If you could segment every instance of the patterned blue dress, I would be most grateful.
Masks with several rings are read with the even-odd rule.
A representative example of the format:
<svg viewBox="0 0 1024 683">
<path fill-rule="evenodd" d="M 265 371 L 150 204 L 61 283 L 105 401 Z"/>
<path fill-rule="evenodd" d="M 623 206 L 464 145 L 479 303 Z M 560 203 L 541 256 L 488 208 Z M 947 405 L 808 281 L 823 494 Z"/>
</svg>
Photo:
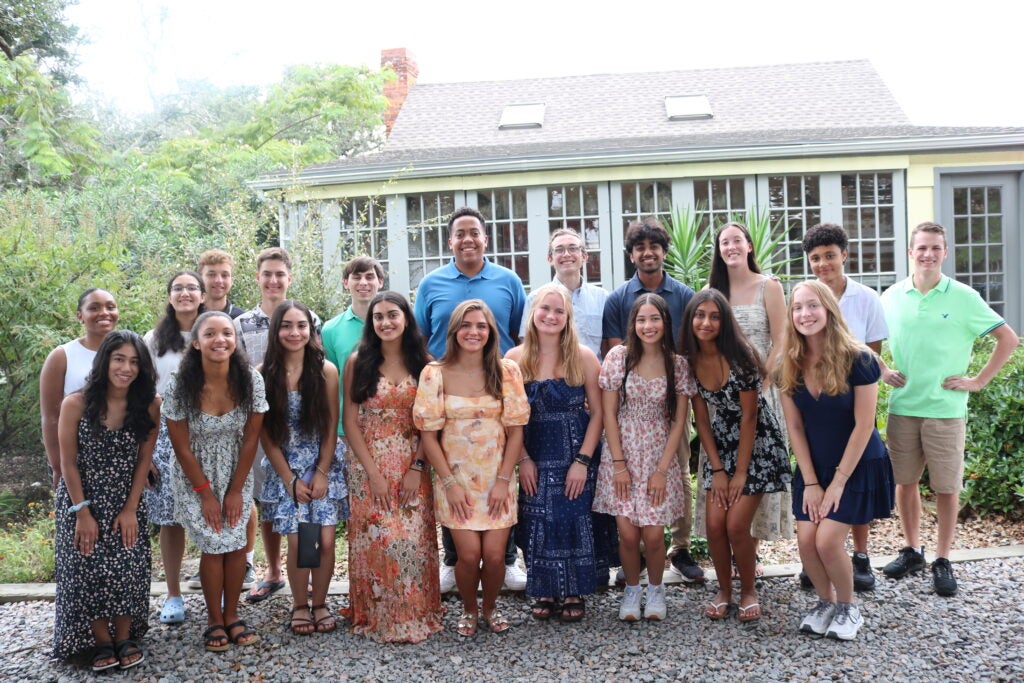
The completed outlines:
<svg viewBox="0 0 1024 683">
<path fill-rule="evenodd" d="M 266 519 L 272 520 L 274 531 L 280 534 L 297 533 L 299 521 L 313 522 L 323 526 L 334 526 L 341 520 L 348 519 L 349 513 L 343 444 L 339 439 L 328 475 L 328 490 L 326 496 L 306 504 L 296 504 L 286 482 L 282 481 L 268 459 L 264 463 L 265 480 L 259 498 Z M 301 404 L 301 394 L 297 391 L 289 391 L 288 399 L 289 442 L 280 446 L 290 469 L 308 483 L 315 472 L 320 455 L 320 436 L 312 436 L 302 433 L 299 428 L 299 412 Z"/>
<path fill-rule="evenodd" d="M 538 472 L 537 496 L 528 496 L 519 488 L 519 522 L 516 528 L 516 542 L 523 549 L 528 577 L 526 592 L 529 596 L 557 598 L 592 594 L 599 583 L 608 584 L 610 540 L 605 519 L 594 520 L 591 511 L 601 453 L 595 452 L 583 493 L 571 502 L 565 495 L 566 474 L 581 446 L 589 423 L 589 414 L 584 410 L 585 390 L 583 386 L 571 387 L 562 378 L 527 382 L 524 387 L 531 407 L 529 423 L 524 427 L 525 449 L 536 464 Z"/>
</svg>

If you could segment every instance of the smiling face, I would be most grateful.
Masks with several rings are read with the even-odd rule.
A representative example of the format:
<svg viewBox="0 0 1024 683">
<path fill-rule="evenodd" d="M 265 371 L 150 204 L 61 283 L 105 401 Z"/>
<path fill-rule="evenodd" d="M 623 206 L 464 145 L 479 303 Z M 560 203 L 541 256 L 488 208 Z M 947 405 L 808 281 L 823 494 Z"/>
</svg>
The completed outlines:
<svg viewBox="0 0 1024 683">
<path fill-rule="evenodd" d="M 111 351 L 108 368 L 108 380 L 111 387 L 126 390 L 138 376 L 140 371 L 139 366 L 140 361 L 138 352 L 132 344 L 126 343 Z"/>
<path fill-rule="evenodd" d="M 456 341 L 461 351 L 469 352 L 482 352 L 490 335 L 490 328 L 484 313 L 479 310 L 472 310 L 464 316 L 456 333 Z"/>
<path fill-rule="evenodd" d="M 228 362 L 236 347 L 235 330 L 231 318 L 224 315 L 215 315 L 205 319 L 196 333 L 196 338 L 192 343 L 195 348 L 199 350 L 203 360 L 209 362 Z"/>
<path fill-rule="evenodd" d="M 343 279 L 343 285 L 351 294 L 353 303 L 365 305 L 377 294 L 383 284 L 373 268 L 367 271 L 351 273 L 348 277 Z"/>
<path fill-rule="evenodd" d="M 380 300 L 373 308 L 371 320 L 375 334 L 384 342 L 397 340 L 401 339 L 405 331 L 407 323 L 403 310 L 395 303 L 385 300 Z"/>
<path fill-rule="evenodd" d="M 559 335 L 564 330 L 568 320 L 568 316 L 563 297 L 553 292 L 545 295 L 539 300 L 534 308 L 533 323 L 538 333 Z"/>
<path fill-rule="evenodd" d="M 697 340 L 703 342 L 711 342 L 718 338 L 721 330 L 721 312 L 717 303 L 711 299 L 698 305 L 694 312 L 692 320 L 692 331 Z"/>
<path fill-rule="evenodd" d="M 734 226 L 723 229 L 718 238 L 718 247 L 720 256 L 728 267 L 741 267 L 748 263 L 748 255 L 754 247 L 746 238 L 742 230 Z"/>
<path fill-rule="evenodd" d="M 298 308 L 292 307 L 285 311 L 282 317 L 278 333 L 278 338 L 281 345 L 286 351 L 294 352 L 301 351 L 310 340 L 310 323 L 305 313 Z"/>
<path fill-rule="evenodd" d="M 665 332 L 664 320 L 661 313 L 656 306 L 649 304 L 642 304 L 639 309 L 635 321 L 635 330 L 637 335 L 641 342 L 654 345 L 659 344 Z"/>
<path fill-rule="evenodd" d="M 200 305 L 206 300 L 198 280 L 190 274 L 181 274 L 173 279 L 169 288 L 168 301 L 177 314 L 196 314 Z"/>
<path fill-rule="evenodd" d="M 848 254 L 835 244 L 817 246 L 811 249 L 807 256 L 812 272 L 816 278 L 829 287 L 833 287 L 844 280 L 844 264 Z"/>
<path fill-rule="evenodd" d="M 286 264 L 281 259 L 265 259 L 260 266 L 257 278 L 263 300 L 270 302 L 280 302 L 286 298 L 288 288 L 292 281 L 292 275 Z"/>
<path fill-rule="evenodd" d="M 823 333 L 828 322 L 828 312 L 817 293 L 809 287 L 796 287 L 792 295 L 791 306 L 791 314 L 794 327 L 802 336 L 809 337 Z"/>
<path fill-rule="evenodd" d="M 485 230 L 476 217 L 472 216 L 461 216 L 452 223 L 448 244 L 454 256 L 456 265 L 462 271 L 475 271 L 483 266 L 484 257 L 488 242 Z"/>
<path fill-rule="evenodd" d="M 648 239 L 644 239 L 635 243 L 629 255 L 631 261 L 639 272 L 647 274 L 655 274 L 661 272 L 666 253 L 664 247 L 660 244 Z"/>
<path fill-rule="evenodd" d="M 557 237 L 550 244 L 547 262 L 555 268 L 557 278 L 563 282 L 574 280 L 578 275 L 587 259 L 587 253 L 583 248 L 583 244 L 580 238 L 573 235 L 564 234 Z"/>
<path fill-rule="evenodd" d="M 233 279 L 232 266 L 227 262 L 222 262 L 224 263 L 204 265 L 200 272 L 204 282 L 209 300 L 219 302 L 226 300 L 229 294 L 233 284 Z"/>
<path fill-rule="evenodd" d="M 913 235 L 912 242 L 908 252 L 914 267 L 915 275 L 936 276 L 941 275 L 941 265 L 949 252 L 942 234 L 922 230 Z"/>
<path fill-rule="evenodd" d="M 116 327 L 119 317 L 119 312 L 113 296 L 105 290 L 97 289 L 86 297 L 77 313 L 77 318 L 84 326 L 87 333 L 92 334 L 105 335 Z"/>
</svg>

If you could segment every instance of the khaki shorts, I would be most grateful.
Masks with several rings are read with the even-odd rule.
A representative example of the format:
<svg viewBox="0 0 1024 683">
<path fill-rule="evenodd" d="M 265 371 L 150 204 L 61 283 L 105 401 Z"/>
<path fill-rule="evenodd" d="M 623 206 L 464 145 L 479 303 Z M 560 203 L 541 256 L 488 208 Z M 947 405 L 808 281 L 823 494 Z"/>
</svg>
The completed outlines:
<svg viewBox="0 0 1024 683">
<path fill-rule="evenodd" d="M 929 473 L 929 487 L 937 494 L 958 494 L 963 488 L 966 419 L 961 418 L 922 418 L 889 414 L 886 435 L 896 485 L 908 485 L 918 483 L 926 467 Z"/>
</svg>

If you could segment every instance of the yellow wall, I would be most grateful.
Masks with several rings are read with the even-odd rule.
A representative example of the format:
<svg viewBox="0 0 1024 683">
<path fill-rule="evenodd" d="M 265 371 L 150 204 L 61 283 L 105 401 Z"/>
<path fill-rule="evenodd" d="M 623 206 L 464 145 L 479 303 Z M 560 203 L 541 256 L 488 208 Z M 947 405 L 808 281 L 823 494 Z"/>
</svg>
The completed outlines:
<svg viewBox="0 0 1024 683">
<path fill-rule="evenodd" d="M 906 177 L 907 187 L 907 227 L 909 231 L 921 222 L 938 219 L 935 215 L 936 169 L 964 169 L 974 166 L 1024 166 L 1024 149 L 995 152 L 965 152 L 940 154 L 912 155 Z"/>
</svg>

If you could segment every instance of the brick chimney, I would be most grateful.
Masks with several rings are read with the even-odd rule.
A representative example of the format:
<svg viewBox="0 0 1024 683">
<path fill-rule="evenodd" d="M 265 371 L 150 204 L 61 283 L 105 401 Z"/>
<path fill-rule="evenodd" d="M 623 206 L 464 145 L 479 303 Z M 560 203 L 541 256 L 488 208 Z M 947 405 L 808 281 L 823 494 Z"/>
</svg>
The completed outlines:
<svg viewBox="0 0 1024 683">
<path fill-rule="evenodd" d="M 397 77 L 385 84 L 384 93 L 388 101 L 385 117 L 386 132 L 389 136 L 405 100 L 410 90 L 417 80 L 418 74 L 418 68 L 413 54 L 405 48 L 383 49 L 381 55 L 381 68 L 390 67 Z"/>
</svg>

